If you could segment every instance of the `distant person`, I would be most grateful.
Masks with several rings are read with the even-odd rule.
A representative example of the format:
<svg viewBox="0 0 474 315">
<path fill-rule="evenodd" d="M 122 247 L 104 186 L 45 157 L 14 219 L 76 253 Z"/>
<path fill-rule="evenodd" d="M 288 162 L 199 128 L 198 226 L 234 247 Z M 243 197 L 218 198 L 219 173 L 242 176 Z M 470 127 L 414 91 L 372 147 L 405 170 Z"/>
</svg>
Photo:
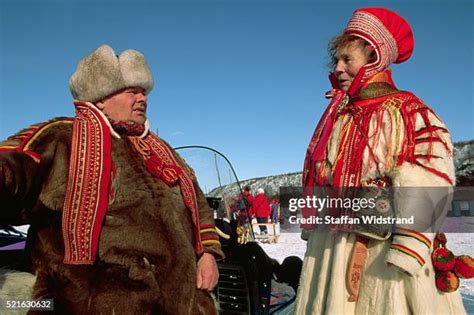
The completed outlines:
<svg viewBox="0 0 474 315">
<path fill-rule="evenodd" d="M 270 214 L 270 206 L 267 198 L 263 189 L 259 188 L 257 192 L 257 194 L 253 202 L 253 214 L 254 214 L 256 218 L 258 223 L 268 223 L 268 221 Z M 261 234 L 267 234 L 267 227 L 264 225 L 259 225 L 260 230 Z"/>
<path fill-rule="evenodd" d="M 250 186 L 246 185 L 243 190 L 243 197 L 246 201 L 247 205 L 247 211 L 250 213 L 252 213 L 254 198 L 251 192 L 251 190 Z"/>
<path fill-rule="evenodd" d="M 238 220 L 242 223 L 250 223 L 252 215 L 252 212 L 254 197 L 252 196 L 250 186 L 245 185 L 243 189 L 241 194 L 237 195 L 233 208 L 237 215 Z"/>
<path fill-rule="evenodd" d="M 409 92 L 399 90 L 393 83 L 390 66 L 408 60 L 414 50 L 414 38 L 410 25 L 395 12 L 382 8 L 363 8 L 355 11 L 343 33 L 335 37 L 329 44 L 329 52 L 332 62 L 331 82 L 333 89 L 326 94 L 331 101 L 316 128 L 307 150 L 303 175 L 303 186 L 309 190 L 318 187 L 346 188 L 351 187 L 445 187 L 447 191 L 454 184 L 453 149 L 449 132 L 445 124 L 420 98 Z M 297 295 L 295 315 L 324 314 L 465 314 L 460 292 L 447 293 L 436 286 L 435 271 L 431 258 L 435 234 L 394 226 L 394 232 L 382 238 L 372 233 L 359 233 L 361 225 L 333 226 L 329 230 L 307 224 L 303 235 L 308 241 Z M 416 212 L 418 197 L 408 194 L 397 197 L 395 206 Z M 433 39 L 440 39 L 440 34 L 433 34 Z M 430 65 L 438 69 L 439 65 Z"/>
<path fill-rule="evenodd" d="M 271 222 L 276 224 L 277 223 L 279 222 L 279 204 L 277 198 L 273 198 L 271 204 Z"/>
<path fill-rule="evenodd" d="M 250 187 L 245 185 L 241 193 L 234 197 L 234 201 L 231 208 L 234 217 L 237 221 L 237 226 L 238 242 L 242 244 L 253 238 L 253 234 L 251 232 L 251 221 L 253 198 Z"/>
</svg>

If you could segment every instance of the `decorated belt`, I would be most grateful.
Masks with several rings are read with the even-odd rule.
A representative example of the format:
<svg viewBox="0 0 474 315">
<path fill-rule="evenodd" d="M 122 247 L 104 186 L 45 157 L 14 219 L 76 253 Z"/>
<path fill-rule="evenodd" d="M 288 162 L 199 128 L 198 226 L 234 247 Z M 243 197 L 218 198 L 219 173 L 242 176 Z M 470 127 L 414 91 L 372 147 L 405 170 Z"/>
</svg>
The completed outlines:
<svg viewBox="0 0 474 315">
<path fill-rule="evenodd" d="M 351 302 L 357 302 L 359 295 L 359 290 L 366 258 L 367 258 L 367 255 L 369 239 L 363 236 L 357 235 L 352 251 L 350 261 L 348 266 L 347 279 L 346 277 L 347 287 L 350 295 L 348 301 Z"/>
</svg>

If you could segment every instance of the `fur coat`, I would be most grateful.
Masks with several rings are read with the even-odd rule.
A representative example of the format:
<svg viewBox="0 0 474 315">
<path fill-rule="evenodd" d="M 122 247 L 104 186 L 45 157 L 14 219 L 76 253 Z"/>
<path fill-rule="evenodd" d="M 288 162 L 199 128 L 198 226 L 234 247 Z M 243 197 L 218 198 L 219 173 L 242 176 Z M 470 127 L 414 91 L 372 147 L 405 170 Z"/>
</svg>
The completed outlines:
<svg viewBox="0 0 474 315">
<path fill-rule="evenodd" d="M 196 257 L 193 247 L 193 227 L 188 209 L 184 205 L 179 186 L 170 187 L 147 171 L 143 159 L 127 138 L 112 138 L 112 158 L 116 171 L 110 183 L 108 208 L 101 229 L 97 257 L 94 265 L 68 265 L 63 263 L 64 251 L 62 224 L 62 215 L 71 149 L 72 119 L 61 118 L 33 126 L 12 137 L 0 144 L 0 218 L 2 223 L 15 224 L 30 224 L 27 243 L 27 252 L 31 260 L 31 270 L 37 278 L 34 288 L 34 298 L 53 298 L 56 312 L 74 314 L 207 314 L 215 312 L 212 298 L 207 292 L 196 289 Z M 201 224 L 213 224 L 213 214 L 194 178 Z M 223 256 L 219 244 L 204 244 L 205 251 L 213 254 L 218 258 Z M 175 154 L 183 169 L 190 170 L 181 159 Z"/>
</svg>

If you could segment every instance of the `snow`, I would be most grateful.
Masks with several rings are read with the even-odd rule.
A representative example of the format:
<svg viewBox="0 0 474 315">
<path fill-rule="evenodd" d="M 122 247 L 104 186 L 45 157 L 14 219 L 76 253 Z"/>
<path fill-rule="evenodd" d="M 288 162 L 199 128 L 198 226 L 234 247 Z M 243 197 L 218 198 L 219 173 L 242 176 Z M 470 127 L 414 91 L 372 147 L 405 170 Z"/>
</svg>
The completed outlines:
<svg viewBox="0 0 474 315">
<path fill-rule="evenodd" d="M 277 260 L 281 263 L 287 256 L 298 256 L 303 260 L 306 249 L 306 241 L 302 240 L 300 234 L 301 233 L 281 233 L 278 243 L 260 243 L 260 245 L 269 256 Z M 447 247 L 456 255 L 469 255 L 474 258 L 474 233 L 450 233 L 446 235 L 448 240 Z M 474 279 L 461 279 L 460 283 L 460 292 L 464 295 L 474 296 Z M 467 223 L 474 220 L 472 217 L 467 220 Z"/>
<path fill-rule="evenodd" d="M 301 239 L 300 233 L 281 233 L 279 239 L 277 243 L 261 243 L 259 244 L 270 257 L 276 259 L 280 264 L 287 256 L 295 256 L 299 257 L 303 259 L 306 249 L 306 241 Z"/>
<path fill-rule="evenodd" d="M 456 255 L 468 255 L 474 257 L 474 233 L 451 233 L 446 235 L 448 240 L 447 244 L 447 248 L 452 251 Z M 460 279 L 460 290 L 462 294 L 474 296 L 474 278 L 472 279 Z"/>
</svg>

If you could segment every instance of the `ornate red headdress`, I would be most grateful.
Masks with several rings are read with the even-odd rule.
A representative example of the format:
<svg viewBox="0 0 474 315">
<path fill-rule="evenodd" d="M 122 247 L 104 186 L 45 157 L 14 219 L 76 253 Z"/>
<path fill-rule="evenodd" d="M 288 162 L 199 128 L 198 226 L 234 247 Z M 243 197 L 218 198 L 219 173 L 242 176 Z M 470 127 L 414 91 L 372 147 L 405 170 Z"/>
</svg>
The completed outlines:
<svg viewBox="0 0 474 315">
<path fill-rule="evenodd" d="M 364 66 L 365 72 L 363 79 L 367 78 L 378 72 L 385 70 L 393 63 L 401 63 L 407 60 L 412 54 L 414 47 L 414 37 L 410 25 L 403 18 L 393 11 L 383 8 L 363 8 L 355 10 L 344 32 L 345 34 L 354 35 L 363 39 L 370 43 L 375 49 L 377 54 L 377 58 L 375 62 L 368 64 Z"/>
</svg>

